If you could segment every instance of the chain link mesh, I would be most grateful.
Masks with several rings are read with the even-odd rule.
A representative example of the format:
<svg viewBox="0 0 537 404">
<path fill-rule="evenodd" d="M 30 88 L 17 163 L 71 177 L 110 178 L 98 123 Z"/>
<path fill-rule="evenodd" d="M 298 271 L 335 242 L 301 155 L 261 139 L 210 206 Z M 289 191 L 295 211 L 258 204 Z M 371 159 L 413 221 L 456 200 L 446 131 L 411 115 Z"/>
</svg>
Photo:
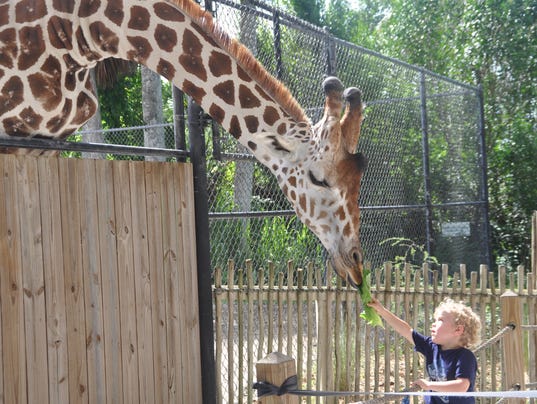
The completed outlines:
<svg viewBox="0 0 537 404">
<path fill-rule="evenodd" d="M 465 262 L 471 269 L 489 261 L 484 164 L 482 149 L 479 89 L 446 78 L 337 39 L 317 28 L 255 0 L 241 2 L 222 0 L 213 2 L 216 19 L 223 28 L 247 46 L 267 70 L 284 82 L 315 123 L 321 116 L 324 98 L 319 86 L 326 74 L 336 74 L 344 84 L 361 88 L 366 106 L 364 123 L 358 149 L 368 157 L 369 164 L 362 181 L 360 204 L 362 211 L 361 239 L 365 257 L 376 268 L 384 262 L 406 254 L 406 258 L 420 264 L 425 254 L 409 255 L 400 239 L 407 239 L 440 262 L 454 266 Z M 251 160 L 233 161 L 233 153 L 246 153 L 227 133 L 219 132 L 216 136 L 228 158 L 210 163 L 220 167 L 212 172 L 229 174 L 234 186 L 226 206 L 217 205 L 218 185 L 211 190 L 210 209 L 213 214 L 211 233 L 212 257 L 214 266 L 224 266 L 229 257 L 240 263 L 250 257 L 263 266 L 263 259 L 325 262 L 325 250 L 302 226 L 290 212 L 288 216 L 259 216 L 260 211 L 289 210 L 290 206 L 267 171 Z M 241 217 L 215 218 L 223 211 L 244 213 Z M 251 206 L 241 205 L 241 193 L 251 193 Z M 297 245 L 297 241 L 303 242 L 307 249 Z M 258 250 L 261 241 L 266 247 Z"/>
</svg>

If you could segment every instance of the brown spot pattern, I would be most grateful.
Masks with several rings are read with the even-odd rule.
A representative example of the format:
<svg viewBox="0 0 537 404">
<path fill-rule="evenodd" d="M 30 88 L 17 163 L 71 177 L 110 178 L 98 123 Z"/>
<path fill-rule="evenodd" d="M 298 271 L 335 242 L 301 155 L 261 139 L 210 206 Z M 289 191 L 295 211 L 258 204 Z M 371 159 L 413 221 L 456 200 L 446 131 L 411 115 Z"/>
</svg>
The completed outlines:
<svg viewBox="0 0 537 404">
<path fill-rule="evenodd" d="M 220 124 L 222 123 L 225 116 L 225 112 L 221 107 L 216 104 L 213 103 L 209 109 L 209 114 L 214 120 Z"/>
<path fill-rule="evenodd" d="M 237 140 L 242 135 L 241 126 L 240 128 L 240 123 L 236 115 L 233 115 L 230 121 L 230 126 L 229 131 Z"/>
<path fill-rule="evenodd" d="M 175 75 L 175 68 L 172 64 L 167 61 L 163 59 L 160 59 L 158 64 L 157 67 L 157 72 L 161 75 L 169 80 L 172 80 Z"/>
<path fill-rule="evenodd" d="M 130 60 L 134 60 L 140 63 L 144 63 L 150 55 L 153 49 L 148 40 L 141 36 L 133 37 L 129 36 L 127 39 L 132 46 L 134 48 L 128 52 L 127 55 Z"/>
<path fill-rule="evenodd" d="M 185 22 L 185 16 L 175 8 L 168 4 L 163 2 L 161 2 L 154 5 L 154 10 L 157 16 L 162 19 L 168 21 Z"/>
<path fill-rule="evenodd" d="M 159 23 L 155 29 L 154 36 L 157 43 L 159 47 L 163 50 L 167 52 L 171 52 L 177 44 L 177 35 L 175 31 Z"/>
<path fill-rule="evenodd" d="M 149 12 L 145 7 L 137 6 L 133 6 L 130 10 L 130 14 L 131 14 L 130 18 L 128 22 L 128 27 L 135 30 L 144 30 L 144 31 L 148 29 L 150 24 L 150 16 Z"/>
<path fill-rule="evenodd" d="M 250 141 L 247 142 L 248 146 L 251 149 L 249 150 L 256 151 L 257 149 L 257 143 L 254 142 L 250 140 Z"/>
<path fill-rule="evenodd" d="M 253 93 L 249 88 L 242 84 L 239 84 L 239 101 L 241 108 L 246 109 L 255 108 L 261 105 L 260 101 Z"/>
<path fill-rule="evenodd" d="M 17 56 L 16 35 L 15 29 L 6 29 L 0 33 L 0 43 L 4 43 L 4 46 L 0 47 L 0 65 L 4 66 L 8 68 L 13 68 L 14 64 L 14 60 Z M 0 12 L 2 12 L 1 8 Z M 5 12 L 7 13 L 7 9 Z"/>
<path fill-rule="evenodd" d="M 239 79 L 240 79 L 245 82 L 251 82 L 252 80 L 252 79 L 248 73 L 240 66 L 237 66 L 237 72 Z"/>
<path fill-rule="evenodd" d="M 22 136 L 28 136 L 29 134 L 26 129 L 26 125 L 24 123 L 20 118 L 16 117 L 8 117 L 3 120 L 5 132 L 11 135 Z"/>
<path fill-rule="evenodd" d="M 230 75 L 232 72 L 232 65 L 230 57 L 226 53 L 216 51 L 212 51 L 208 63 L 210 71 L 214 77 L 219 77 L 225 75 Z"/>
<path fill-rule="evenodd" d="M 61 82 L 58 77 L 44 74 L 40 72 L 28 76 L 28 81 L 32 94 L 42 105 L 46 111 L 52 111 L 59 105 L 63 98 L 62 91 Z"/>
<path fill-rule="evenodd" d="M 250 116 L 245 116 L 244 119 L 247 127 L 251 134 L 257 132 L 259 125 L 259 120 L 256 116 L 248 115 Z"/>
<path fill-rule="evenodd" d="M 8 8 L 8 4 L 2 4 L 4 5 L 0 5 L 0 27 L 3 26 L 7 25 L 9 20 Z"/>
<path fill-rule="evenodd" d="M 60 12 L 71 13 L 73 13 L 74 9 L 75 1 L 73 0 L 53 0 L 52 3 L 54 9 Z"/>
<path fill-rule="evenodd" d="M 58 132 L 65 124 L 68 116 L 72 109 L 72 100 L 66 99 L 60 115 L 54 117 L 49 120 L 46 124 L 46 129 L 54 133 Z"/>
<path fill-rule="evenodd" d="M 23 121 L 26 125 L 29 128 L 34 131 L 37 130 L 39 126 L 43 119 L 40 115 L 36 114 L 34 110 L 30 107 L 27 107 L 21 111 L 20 116 Z"/>
<path fill-rule="evenodd" d="M 37 26 L 38 27 L 24 27 L 19 31 L 20 51 L 18 62 L 18 70 L 25 70 L 35 64 L 45 50 L 45 44 L 41 27 Z"/>
<path fill-rule="evenodd" d="M 235 105 L 235 85 L 232 80 L 228 80 L 214 86 L 213 91 L 216 96 L 220 98 L 226 103 L 230 105 Z"/>
<path fill-rule="evenodd" d="M 97 53 L 92 50 L 87 42 L 83 32 L 79 27 L 75 33 L 77 47 L 79 52 L 86 58 L 90 61 L 96 61 L 101 57 Z"/>
<path fill-rule="evenodd" d="M 255 88 L 257 93 L 261 95 L 265 100 L 269 101 L 273 101 L 273 99 L 266 93 L 264 89 L 263 89 L 258 85 L 256 85 Z"/>
<path fill-rule="evenodd" d="M 78 95 L 76 105 L 76 112 L 75 116 L 72 121 L 72 124 L 79 125 L 84 124 L 87 120 L 93 116 L 96 111 L 96 105 L 93 99 L 89 97 L 86 93 L 83 92 Z"/>
<path fill-rule="evenodd" d="M 119 39 L 115 33 L 115 32 L 110 29 L 106 26 L 104 22 L 99 21 L 91 24 L 90 27 L 90 34 L 93 40 L 103 52 L 114 54 L 118 52 Z"/>
<path fill-rule="evenodd" d="M 22 81 L 18 76 L 14 76 L 9 79 L 2 88 L 0 95 L 0 115 L 4 114 L 23 102 L 23 85 Z"/>
<path fill-rule="evenodd" d="M 271 106 L 267 106 L 269 107 L 266 107 L 264 112 L 263 114 L 263 118 L 264 120 L 267 124 L 272 125 L 280 119 L 277 109 Z"/>
<path fill-rule="evenodd" d="M 46 9 L 46 5 L 44 0 L 20 0 L 15 7 L 15 21 L 18 23 L 25 23 L 32 22 L 44 17 L 47 11 Z"/>
<path fill-rule="evenodd" d="M 73 39 L 73 31 L 72 22 L 66 19 L 55 16 L 52 16 L 49 20 L 47 26 L 47 30 L 50 42 L 51 42 L 52 46 L 58 49 L 63 49 L 72 50 L 73 48 L 72 37 Z"/>
<path fill-rule="evenodd" d="M 186 28 L 182 40 L 182 44 L 183 54 L 179 57 L 179 61 L 186 71 L 194 75 L 204 81 L 207 81 L 207 74 L 201 57 L 202 45 L 198 37 L 190 30 Z"/>
<path fill-rule="evenodd" d="M 182 87 L 183 91 L 193 97 L 195 101 L 199 104 L 201 104 L 201 100 L 205 97 L 206 93 L 204 89 L 197 86 L 190 81 L 188 80 L 184 80 Z"/>
<path fill-rule="evenodd" d="M 104 14 L 109 19 L 115 24 L 119 26 L 122 22 L 124 17 L 123 4 L 123 0 L 107 0 L 106 3 L 107 5 Z"/>
<path fill-rule="evenodd" d="M 87 0 L 80 2 L 80 4 L 78 14 L 79 17 L 83 18 L 87 17 L 96 13 L 101 6 L 101 0 Z"/>
</svg>

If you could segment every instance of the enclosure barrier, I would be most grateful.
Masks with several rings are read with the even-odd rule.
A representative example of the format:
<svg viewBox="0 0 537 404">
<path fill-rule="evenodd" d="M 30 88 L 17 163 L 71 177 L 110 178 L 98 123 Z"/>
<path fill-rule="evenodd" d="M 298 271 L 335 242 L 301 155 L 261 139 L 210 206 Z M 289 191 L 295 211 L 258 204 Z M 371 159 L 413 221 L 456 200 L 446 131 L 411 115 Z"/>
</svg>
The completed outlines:
<svg viewBox="0 0 537 404">
<path fill-rule="evenodd" d="M 501 313 L 503 328 L 495 335 L 478 346 L 473 350 L 476 355 L 482 350 L 502 339 L 503 370 L 502 374 L 509 391 L 478 393 L 465 393 L 469 395 L 499 398 L 497 404 L 506 401 L 510 404 L 523 404 L 526 398 L 537 399 L 537 391 L 533 390 L 525 391 L 525 375 L 522 341 L 522 329 L 536 331 L 537 325 L 525 326 L 520 324 L 522 306 L 517 294 L 511 291 L 506 291 L 501 297 Z M 350 392 L 299 390 L 298 385 L 295 360 L 280 353 L 274 352 L 256 364 L 258 382 L 254 383 L 253 388 L 258 390 L 259 404 L 298 403 L 298 396 L 314 396 L 318 397 L 339 396 L 351 396 L 370 394 L 384 396 L 356 403 L 379 404 L 398 399 L 403 396 L 422 395 L 432 395 L 428 393 L 417 393 L 418 388 L 412 387 L 401 392 Z M 461 393 L 440 393 L 444 395 L 460 396 Z"/>
</svg>

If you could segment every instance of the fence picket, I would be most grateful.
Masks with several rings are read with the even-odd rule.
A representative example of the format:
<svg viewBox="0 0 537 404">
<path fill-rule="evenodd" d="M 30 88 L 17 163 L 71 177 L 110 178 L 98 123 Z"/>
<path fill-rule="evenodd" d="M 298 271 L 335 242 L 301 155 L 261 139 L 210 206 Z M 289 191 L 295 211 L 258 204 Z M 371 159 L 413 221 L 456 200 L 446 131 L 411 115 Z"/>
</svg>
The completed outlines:
<svg viewBox="0 0 537 404">
<path fill-rule="evenodd" d="M 300 388 L 320 390 L 396 391 L 409 387 L 411 382 L 425 373 L 420 356 L 414 352 L 410 345 L 387 326 L 383 328 L 369 326 L 359 317 L 362 308 L 361 295 L 337 278 L 324 279 L 321 269 L 309 264 L 304 270 L 289 262 L 279 272 L 275 263 L 268 264 L 268 282 L 264 284 L 262 271 L 258 270 L 257 283 L 251 281 L 257 279 L 249 274 L 247 286 L 242 284 L 243 274 L 238 274 L 239 286 L 227 285 L 227 300 L 235 299 L 235 311 L 239 317 L 236 322 L 230 310 L 227 337 L 259 344 L 271 351 L 279 351 L 297 359 L 297 374 Z M 461 265 L 453 272 L 445 265 L 438 271 L 425 264 L 417 270 L 407 263 L 401 268 L 388 263 L 381 269 L 372 272 L 372 292 L 381 302 L 410 323 L 413 328 L 426 332 L 429 328 L 434 308 L 446 297 L 465 301 L 475 309 L 483 319 L 483 341 L 498 332 L 499 294 L 502 287 L 510 286 L 520 291 L 520 285 L 533 285 L 533 274 L 522 275 L 519 270 L 516 277 L 507 281 L 506 270 L 499 267 L 497 275 L 484 266 L 466 276 L 466 265 Z M 250 380 L 241 376 L 251 364 L 251 360 L 241 355 L 240 349 L 233 354 L 228 348 L 228 362 L 221 365 L 230 372 L 227 402 L 247 402 Z M 501 353 L 497 343 L 478 354 L 479 372 L 477 384 L 480 391 L 497 390 L 501 387 Z M 534 289 L 528 288 L 521 297 L 525 305 L 525 321 L 535 324 L 537 302 Z M 352 398 L 303 398 L 303 402 L 314 403 L 350 402 L 374 397 L 368 395 Z M 530 337 L 524 348 L 528 351 L 528 366 L 535 361 L 535 345 Z M 262 328 L 267 335 L 252 340 L 250 334 L 257 336 Z M 259 304 L 259 311 L 239 307 Z M 241 390 L 242 395 L 234 394 L 233 388 Z M 240 322 L 248 322 L 248 327 L 244 329 Z M 250 316 L 260 316 L 252 322 Z M 219 294 L 215 283 L 215 297 Z"/>
</svg>

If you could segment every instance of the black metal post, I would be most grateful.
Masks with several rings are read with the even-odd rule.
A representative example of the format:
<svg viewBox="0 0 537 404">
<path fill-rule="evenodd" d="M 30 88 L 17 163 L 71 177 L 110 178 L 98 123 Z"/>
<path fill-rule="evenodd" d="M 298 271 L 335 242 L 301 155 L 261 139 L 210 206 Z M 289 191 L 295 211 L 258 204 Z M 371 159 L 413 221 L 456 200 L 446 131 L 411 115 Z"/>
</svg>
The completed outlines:
<svg viewBox="0 0 537 404">
<path fill-rule="evenodd" d="M 326 41 L 325 39 L 326 53 L 326 65 L 327 63 L 326 72 L 327 76 L 337 76 L 337 67 L 336 50 L 335 43 L 332 38 L 326 27 L 324 28 L 326 35 L 325 34 Z"/>
<path fill-rule="evenodd" d="M 283 80 L 283 66 L 281 44 L 281 38 L 280 19 L 278 11 L 273 11 L 273 22 L 274 48 L 276 64 L 276 76 L 279 80 Z"/>
<path fill-rule="evenodd" d="M 188 104 L 188 124 L 190 140 L 190 156 L 193 167 L 196 234 L 196 245 L 198 284 L 199 314 L 201 362 L 203 394 L 203 404 L 216 404 L 216 386 L 213 319 L 212 298 L 212 282 L 210 253 L 208 203 L 206 157 L 205 143 L 202 120 L 203 110 L 189 97 Z"/>
<path fill-rule="evenodd" d="M 478 135 L 479 139 L 481 172 L 482 177 L 481 198 L 484 203 L 483 214 L 483 221 L 484 223 L 482 247 L 485 251 L 485 259 L 489 268 L 493 267 L 491 251 L 490 232 L 489 209 L 488 177 L 488 173 L 485 130 L 484 115 L 484 109 L 483 90 L 480 84 L 477 89 L 478 111 Z"/>
<path fill-rule="evenodd" d="M 178 87 L 172 86 L 172 94 L 174 106 L 174 131 L 175 147 L 180 150 L 186 150 L 185 117 L 184 98 L 184 94 Z M 184 158 L 178 161 L 187 161 Z"/>
<path fill-rule="evenodd" d="M 431 187 L 430 182 L 430 161 L 429 157 L 430 153 L 429 148 L 428 123 L 427 116 L 427 101 L 425 75 L 423 71 L 420 74 L 420 109 L 421 121 L 422 143 L 422 160 L 423 164 L 424 186 L 426 232 L 426 250 L 429 255 L 432 255 L 432 219 L 433 215 L 432 210 Z"/>
</svg>

